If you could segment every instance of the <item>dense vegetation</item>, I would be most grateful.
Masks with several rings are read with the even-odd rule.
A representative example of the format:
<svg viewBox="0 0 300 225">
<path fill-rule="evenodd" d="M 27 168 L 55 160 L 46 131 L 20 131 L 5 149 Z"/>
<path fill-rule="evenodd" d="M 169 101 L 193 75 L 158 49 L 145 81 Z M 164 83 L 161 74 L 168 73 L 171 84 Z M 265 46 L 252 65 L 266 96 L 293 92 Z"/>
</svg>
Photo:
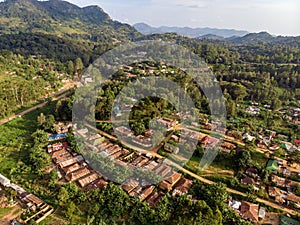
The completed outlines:
<svg viewBox="0 0 300 225">
<path fill-rule="evenodd" d="M 62 84 L 61 80 L 67 78 L 72 78 L 73 74 L 68 75 L 66 72 L 66 65 L 51 60 L 43 59 L 39 59 L 31 57 L 24 57 L 21 55 L 14 54 L 10 51 L 2 50 L 0 53 L 0 99 L 1 97 L 0 106 L 0 117 L 7 116 L 16 111 L 20 107 L 24 107 L 51 92 L 56 90 L 63 85 Z"/>
</svg>

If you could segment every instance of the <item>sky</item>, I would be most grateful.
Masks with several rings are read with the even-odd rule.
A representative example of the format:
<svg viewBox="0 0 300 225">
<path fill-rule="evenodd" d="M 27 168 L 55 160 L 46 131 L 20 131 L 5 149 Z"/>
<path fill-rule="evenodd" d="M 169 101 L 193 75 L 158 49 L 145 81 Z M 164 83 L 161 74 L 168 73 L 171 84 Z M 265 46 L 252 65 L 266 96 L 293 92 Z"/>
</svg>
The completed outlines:
<svg viewBox="0 0 300 225">
<path fill-rule="evenodd" d="M 82 7 L 92 5 L 98 5 L 115 20 L 132 25 L 136 23 L 143 22 L 155 27 L 164 26 L 173 26 L 184 27 L 201 28 L 205 27 L 244 30 L 251 32 L 257 32 L 266 31 L 273 35 L 294 36 L 300 36 L 300 0 L 65 0 Z"/>
<path fill-rule="evenodd" d="M 198 27 L 224 28 L 244 30 L 251 32 L 255 32 L 266 31 L 274 35 L 300 36 L 300 0 L 68 0 L 78 6 L 98 5 L 102 8 L 115 20 L 126 23 L 133 24 L 140 22 L 144 22 L 155 27 L 163 26 Z"/>
</svg>

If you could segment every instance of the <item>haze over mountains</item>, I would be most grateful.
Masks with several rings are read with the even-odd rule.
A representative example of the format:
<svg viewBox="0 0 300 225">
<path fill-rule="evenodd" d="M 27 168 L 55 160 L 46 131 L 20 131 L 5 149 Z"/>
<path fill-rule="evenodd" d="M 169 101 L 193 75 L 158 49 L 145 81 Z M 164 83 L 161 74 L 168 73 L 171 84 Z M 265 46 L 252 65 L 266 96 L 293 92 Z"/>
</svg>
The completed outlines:
<svg viewBox="0 0 300 225">
<path fill-rule="evenodd" d="M 209 27 L 204 28 L 200 28 L 180 27 L 174 27 L 162 26 L 157 28 L 149 26 L 148 24 L 142 23 L 138 23 L 133 26 L 138 30 L 138 31 L 145 35 L 152 34 L 174 33 L 185 36 L 195 38 L 207 35 L 215 35 L 221 37 L 226 38 L 234 36 L 243 36 L 249 33 L 250 32 L 244 31 L 231 29 L 227 29 L 207 28 Z"/>
</svg>

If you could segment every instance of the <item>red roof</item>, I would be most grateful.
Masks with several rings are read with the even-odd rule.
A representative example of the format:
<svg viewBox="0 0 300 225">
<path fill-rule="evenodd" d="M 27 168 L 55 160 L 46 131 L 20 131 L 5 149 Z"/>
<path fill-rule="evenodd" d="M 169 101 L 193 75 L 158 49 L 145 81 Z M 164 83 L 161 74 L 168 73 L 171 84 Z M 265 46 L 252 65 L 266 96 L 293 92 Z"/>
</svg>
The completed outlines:
<svg viewBox="0 0 300 225">
<path fill-rule="evenodd" d="M 294 142 L 295 143 L 300 145 L 300 140 L 295 139 Z"/>
</svg>

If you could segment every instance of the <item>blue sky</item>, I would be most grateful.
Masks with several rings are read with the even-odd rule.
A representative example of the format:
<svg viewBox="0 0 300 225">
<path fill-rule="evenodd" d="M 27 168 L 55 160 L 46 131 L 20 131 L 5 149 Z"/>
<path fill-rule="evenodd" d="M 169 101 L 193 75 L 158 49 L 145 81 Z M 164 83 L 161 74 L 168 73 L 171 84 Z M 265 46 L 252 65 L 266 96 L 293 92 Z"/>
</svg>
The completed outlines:
<svg viewBox="0 0 300 225">
<path fill-rule="evenodd" d="M 223 28 L 246 30 L 250 32 L 255 32 L 266 31 L 272 34 L 277 35 L 300 36 L 300 0 L 66 0 L 81 7 L 91 5 L 97 5 L 104 9 L 113 19 L 125 23 L 132 24 L 140 22 L 144 22 L 154 27 L 165 26 L 177 26 Z"/>
<path fill-rule="evenodd" d="M 93 5 L 98 5 L 104 9 L 113 19 L 132 24 L 139 22 L 145 22 L 153 26 L 162 26 L 160 25 L 175 26 L 204 27 L 229 28 L 246 30 L 253 32 L 266 31 L 278 35 L 300 35 L 300 0 L 83 0 L 68 0 L 80 6 Z"/>
</svg>

